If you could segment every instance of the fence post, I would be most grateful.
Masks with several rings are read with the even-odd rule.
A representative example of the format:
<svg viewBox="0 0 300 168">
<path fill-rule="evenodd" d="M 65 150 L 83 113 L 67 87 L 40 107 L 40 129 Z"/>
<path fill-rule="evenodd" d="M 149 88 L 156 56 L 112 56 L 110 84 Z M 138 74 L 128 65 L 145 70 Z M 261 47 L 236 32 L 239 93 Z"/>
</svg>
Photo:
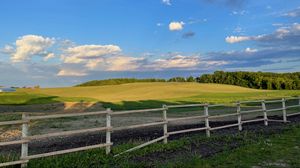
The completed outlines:
<svg viewBox="0 0 300 168">
<path fill-rule="evenodd" d="M 108 127 L 108 129 L 106 131 L 106 144 L 112 143 L 111 142 L 111 128 L 110 130 L 111 124 L 111 112 L 112 112 L 110 108 L 107 108 L 106 121 L 106 127 Z M 109 145 L 107 146 L 106 147 L 106 154 L 109 154 L 111 151 L 111 146 Z"/>
<path fill-rule="evenodd" d="M 24 142 L 26 143 L 22 143 L 21 148 L 21 160 L 22 160 L 26 157 L 28 156 L 28 142 Z M 22 125 L 22 140 L 26 139 L 26 138 L 28 135 L 28 122 L 24 122 Z M 22 120 L 25 121 L 26 121 L 27 114 L 24 111 L 22 114 Z M 21 166 L 22 168 L 27 167 L 27 163 L 22 163 Z"/>
<path fill-rule="evenodd" d="M 240 101 L 237 102 L 237 106 L 238 120 L 238 127 L 239 131 L 242 131 L 242 121 L 241 110 Z"/>
<path fill-rule="evenodd" d="M 165 105 L 163 105 L 163 121 L 166 122 L 163 126 L 163 130 L 164 136 L 166 136 L 168 135 L 168 128 L 167 123 L 168 125 L 167 114 L 167 106 Z M 165 137 L 163 141 L 164 144 L 167 144 L 168 140 L 168 139 L 169 138 Z"/>
<path fill-rule="evenodd" d="M 286 107 L 285 100 L 286 102 L 285 98 L 282 98 L 282 104 L 283 116 L 283 120 L 285 124 L 287 121 Z"/>
<path fill-rule="evenodd" d="M 210 133 L 209 118 L 208 109 L 208 105 L 207 102 L 204 106 L 204 111 L 205 119 L 206 133 L 207 137 L 210 137 Z"/>
<path fill-rule="evenodd" d="M 262 108 L 264 116 L 264 125 L 267 126 L 268 126 L 268 122 L 267 111 L 265 101 L 266 100 L 262 100 L 261 105 L 262 103 Z"/>
</svg>

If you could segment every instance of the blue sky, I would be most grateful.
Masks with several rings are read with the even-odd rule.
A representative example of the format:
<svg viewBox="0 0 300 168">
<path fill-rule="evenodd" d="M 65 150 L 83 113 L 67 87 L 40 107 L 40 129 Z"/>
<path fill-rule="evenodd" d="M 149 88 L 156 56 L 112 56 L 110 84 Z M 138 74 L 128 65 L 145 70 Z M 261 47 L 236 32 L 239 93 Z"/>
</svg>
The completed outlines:
<svg viewBox="0 0 300 168">
<path fill-rule="evenodd" d="M 1 22 L 0 31 L 0 85 L 15 86 L 34 85 L 38 84 L 45 87 L 67 86 L 89 80 L 120 77 L 157 78 L 167 78 L 177 76 L 195 76 L 217 70 L 232 71 L 242 70 L 255 71 L 292 72 L 300 70 L 300 0 L 266 0 L 262 1 L 250 0 L 109 0 L 56 0 L 46 1 L 30 0 L 26 1 L 10 0 L 2 0 L 0 4 L 0 18 Z"/>
</svg>

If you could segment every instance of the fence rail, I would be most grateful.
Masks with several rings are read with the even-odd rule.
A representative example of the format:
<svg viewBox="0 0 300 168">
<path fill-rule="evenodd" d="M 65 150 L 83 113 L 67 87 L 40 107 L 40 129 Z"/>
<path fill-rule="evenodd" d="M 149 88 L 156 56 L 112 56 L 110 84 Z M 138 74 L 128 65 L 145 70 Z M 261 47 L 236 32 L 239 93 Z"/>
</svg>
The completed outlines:
<svg viewBox="0 0 300 168">
<path fill-rule="evenodd" d="M 29 116 L 25 113 L 22 114 L 22 120 L 6 121 L 0 122 L 0 126 L 15 125 L 22 125 L 22 133 L 21 140 L 16 140 L 5 142 L 0 142 L 0 146 L 5 146 L 10 145 L 21 144 L 21 155 L 20 160 L 2 163 L 0 163 L 0 167 L 15 165 L 21 165 L 21 167 L 26 167 L 29 161 L 29 160 L 44 157 L 52 156 L 98 148 L 105 148 L 108 155 L 111 151 L 111 146 L 114 144 L 111 141 L 111 135 L 112 131 L 116 131 L 162 125 L 163 127 L 163 135 L 160 137 L 149 141 L 120 153 L 114 156 L 118 156 L 121 154 L 136 150 L 159 141 L 163 141 L 166 145 L 168 141 L 168 137 L 172 135 L 205 130 L 207 137 L 210 137 L 210 131 L 211 131 L 233 127 L 238 127 L 239 132 L 243 129 L 242 125 L 247 123 L 264 121 L 264 125 L 268 126 L 268 122 L 288 122 L 287 117 L 296 115 L 300 115 L 300 97 L 295 97 L 283 98 L 279 100 L 265 100 L 243 101 L 239 101 L 235 103 L 236 107 L 236 112 L 227 114 L 209 115 L 209 108 L 227 106 L 223 104 L 197 104 L 175 105 L 164 105 L 160 108 L 136 110 L 118 111 L 114 112 L 109 108 L 103 111 L 79 113 L 57 114 L 38 116 Z M 94 132 L 100 132 L 105 130 L 106 134 L 106 141 L 105 143 L 76 148 L 69 149 L 51 152 L 32 155 L 28 155 L 28 143 L 33 140 L 59 136 L 68 136 L 78 134 Z M 69 117 L 90 116 L 93 115 L 106 116 L 106 126 L 102 127 L 58 132 L 38 135 L 29 135 L 29 123 L 35 120 L 39 120 L 61 118 Z M 162 120 L 154 122 L 141 124 L 113 127 L 110 119 L 114 116 L 123 115 L 127 114 L 128 115 L 138 113 L 147 113 L 150 112 L 162 112 Z M 200 121 L 204 121 L 205 126 L 196 128 L 179 130 L 168 132 L 168 123 L 177 121 L 188 120 L 192 120 L 196 119 Z M 203 108 L 203 114 L 194 116 L 170 118 L 167 117 L 168 110 L 175 108 L 187 108 L 189 107 L 196 107 Z M 227 118 L 225 117 L 237 117 L 237 123 L 214 127 L 210 127 L 210 121 L 213 119 Z M 248 103 L 261 103 L 261 108 L 252 110 L 241 110 L 241 105 Z M 268 113 L 282 110 L 282 120 L 268 119 Z M 262 113 L 263 117 L 254 119 L 242 120 L 243 115 L 251 114 L 252 113 Z M 275 103 L 281 103 L 281 108 L 266 109 L 266 104 L 273 104 Z M 298 100 L 297 104 L 295 105 L 286 106 L 286 100 Z M 291 113 L 287 113 L 286 109 L 294 109 L 299 107 L 299 112 Z"/>
</svg>

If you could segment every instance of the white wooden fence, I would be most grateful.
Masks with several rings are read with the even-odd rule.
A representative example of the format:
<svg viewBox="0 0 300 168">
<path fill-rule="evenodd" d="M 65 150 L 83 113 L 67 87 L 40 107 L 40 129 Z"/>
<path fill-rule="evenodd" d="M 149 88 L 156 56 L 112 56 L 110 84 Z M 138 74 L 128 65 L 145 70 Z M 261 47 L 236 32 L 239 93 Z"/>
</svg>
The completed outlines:
<svg viewBox="0 0 300 168">
<path fill-rule="evenodd" d="M 267 127 L 268 122 L 288 122 L 287 117 L 296 115 L 300 115 L 300 97 L 284 98 L 277 100 L 240 101 L 236 103 L 236 112 L 228 114 L 214 115 L 209 115 L 209 108 L 225 106 L 221 104 L 216 105 L 204 104 L 171 105 L 163 105 L 162 108 L 148 109 L 138 110 L 118 111 L 114 112 L 109 108 L 105 111 L 80 113 L 58 114 L 38 116 L 29 116 L 25 113 L 22 114 L 22 119 L 20 120 L 8 121 L 0 122 L 0 126 L 15 125 L 22 125 L 22 136 L 20 140 L 16 140 L 5 142 L 0 142 L 0 146 L 4 146 L 17 144 L 21 144 L 21 155 L 20 160 L 10 162 L 0 163 L 0 167 L 22 164 L 21 167 L 26 167 L 29 160 L 39 158 L 75 152 L 98 148 L 106 148 L 106 154 L 110 154 L 112 145 L 111 136 L 112 131 L 130 129 L 138 128 L 161 125 L 163 126 L 163 135 L 160 137 L 120 153 L 115 156 L 135 150 L 160 141 L 166 144 L 168 141 L 168 137 L 172 135 L 190 132 L 205 130 L 207 137 L 210 137 L 210 132 L 215 130 L 238 126 L 238 131 L 241 131 L 243 124 L 247 123 L 263 121 Z M 78 134 L 94 132 L 99 132 L 104 130 L 106 133 L 106 143 L 87 146 L 39 154 L 32 155 L 28 155 L 28 143 L 33 140 L 61 136 L 68 136 Z M 39 135 L 29 135 L 29 123 L 32 121 L 59 118 L 82 116 L 90 116 L 93 115 L 106 115 L 106 126 L 94 128 L 58 132 Z M 119 115 L 138 113 L 154 112 L 158 112 L 162 110 L 162 121 L 143 124 L 131 125 L 127 126 L 113 127 L 111 121 L 111 117 Z M 202 127 L 168 132 L 168 123 L 183 120 L 190 120 L 195 119 L 204 120 L 206 126 Z M 172 118 L 167 118 L 167 110 L 175 108 L 188 108 L 191 107 L 203 107 L 204 112 L 203 115 Z M 228 117 L 237 117 L 237 123 L 214 127 L 210 127 L 210 120 L 223 118 Z M 241 109 L 241 105 L 248 103 L 261 103 L 261 108 L 259 109 L 243 111 Z M 242 120 L 242 116 L 251 113 L 263 113 L 263 118 L 248 120 Z M 274 112 L 277 111 L 282 111 L 282 120 L 278 120 L 268 119 L 268 113 Z M 281 108 L 271 109 L 267 109 L 266 105 L 271 103 L 282 103 Z M 294 99 L 298 101 L 297 105 L 286 106 L 286 99 L 290 100 Z M 287 109 L 298 108 L 299 106 L 299 112 L 287 114 Z"/>
</svg>

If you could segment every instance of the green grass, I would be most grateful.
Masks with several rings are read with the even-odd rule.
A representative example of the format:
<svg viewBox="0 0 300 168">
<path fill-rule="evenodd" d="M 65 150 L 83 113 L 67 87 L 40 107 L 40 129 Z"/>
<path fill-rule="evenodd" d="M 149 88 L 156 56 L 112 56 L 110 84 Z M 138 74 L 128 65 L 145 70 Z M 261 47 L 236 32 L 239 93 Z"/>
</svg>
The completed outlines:
<svg viewBox="0 0 300 168">
<path fill-rule="evenodd" d="M 210 138 L 200 135 L 196 135 L 188 137 L 184 137 L 178 140 L 172 140 L 167 144 L 157 143 L 133 152 L 116 157 L 112 157 L 112 155 L 105 155 L 104 149 L 97 149 L 84 152 L 80 152 L 32 160 L 29 163 L 29 168 L 44 167 L 79 167 L 83 168 L 96 167 L 134 167 L 138 168 L 145 167 L 159 167 L 163 168 L 170 167 L 193 167 L 197 168 L 199 167 L 212 168 L 216 167 L 221 168 L 230 168 L 235 167 L 250 168 L 255 166 L 266 167 L 282 167 L 283 164 L 287 167 L 300 167 L 300 162 L 299 158 L 300 154 L 300 124 L 292 126 L 288 126 L 283 129 L 281 133 L 263 134 L 261 131 L 256 133 L 244 131 L 236 135 L 214 135 Z M 218 144 L 222 146 L 222 151 L 214 155 L 207 157 L 203 157 L 198 153 L 192 151 L 192 146 L 195 148 L 203 148 L 202 144 L 209 145 L 212 150 Z M 114 146 L 112 152 L 115 154 L 125 150 L 134 146 L 142 142 L 136 141 Z M 11 159 L 17 159 L 16 155 L 11 155 L 6 157 L 2 156 L 0 161 Z M 234 143 L 239 144 L 239 147 L 232 149 L 230 144 Z M 155 156 L 159 153 L 162 153 L 164 157 Z"/>
<path fill-rule="evenodd" d="M 78 102 L 83 100 L 86 101 L 96 101 L 96 100 L 91 98 L 73 97 L 64 97 L 49 95 L 46 94 L 32 93 L 30 91 L 22 90 L 23 91 L 18 90 L 17 92 L 5 93 L 0 93 L 0 105 L 18 105 L 37 104 L 46 104 L 50 103 L 67 102 Z"/>
<path fill-rule="evenodd" d="M 262 99 L 277 98 L 287 96 L 295 96 L 300 95 L 300 90 L 280 90 L 272 91 L 252 89 L 229 85 L 215 84 L 183 83 L 164 83 L 156 82 L 150 83 L 133 83 L 116 85 L 85 87 L 48 88 L 40 89 L 19 89 L 14 93 L 0 93 L 0 104 L 11 104 L 15 105 L 30 104 L 41 104 L 66 101 L 77 102 L 82 100 L 85 101 L 98 101 L 104 104 L 104 106 L 111 107 L 114 109 L 131 109 L 142 108 L 161 107 L 162 104 L 187 103 L 203 102 L 218 103 L 228 103 L 239 100 Z"/>
</svg>

